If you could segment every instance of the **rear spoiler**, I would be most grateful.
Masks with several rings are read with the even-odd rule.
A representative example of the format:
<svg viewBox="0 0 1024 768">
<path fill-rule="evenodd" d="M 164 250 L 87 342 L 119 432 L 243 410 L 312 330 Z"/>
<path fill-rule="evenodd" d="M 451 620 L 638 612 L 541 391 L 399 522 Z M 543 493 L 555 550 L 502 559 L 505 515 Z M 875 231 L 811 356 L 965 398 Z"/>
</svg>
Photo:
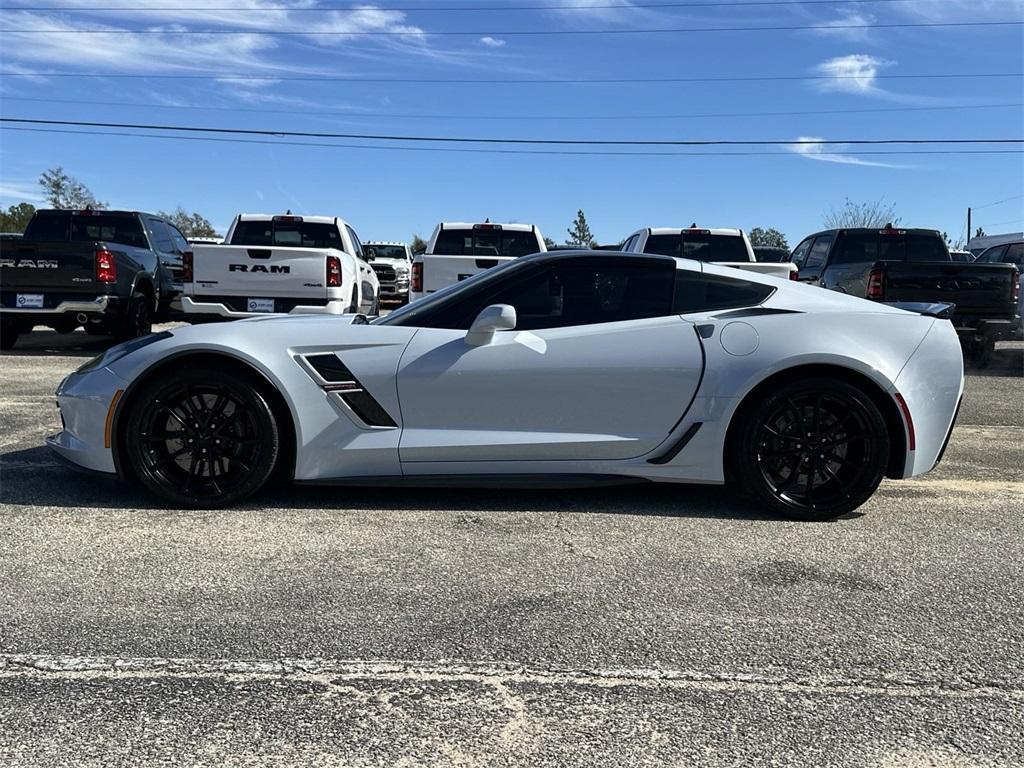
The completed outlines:
<svg viewBox="0 0 1024 768">
<path fill-rule="evenodd" d="M 941 319 L 951 320 L 955 309 L 955 304 L 931 302 L 882 302 L 887 305 L 910 312 Z"/>
</svg>

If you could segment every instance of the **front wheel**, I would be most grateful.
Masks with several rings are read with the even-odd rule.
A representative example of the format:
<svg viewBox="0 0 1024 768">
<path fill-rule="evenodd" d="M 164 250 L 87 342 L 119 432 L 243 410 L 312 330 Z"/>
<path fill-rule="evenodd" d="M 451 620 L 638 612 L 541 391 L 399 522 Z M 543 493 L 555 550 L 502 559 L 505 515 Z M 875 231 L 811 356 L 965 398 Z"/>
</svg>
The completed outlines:
<svg viewBox="0 0 1024 768">
<path fill-rule="evenodd" d="M 807 520 L 829 520 L 854 510 L 870 498 L 883 478 L 889 457 L 889 442 L 885 421 L 875 404 L 862 390 L 846 382 L 825 377 L 813 377 L 781 386 L 743 414 L 732 463 L 743 489 L 764 506 L 787 516 Z"/>
<path fill-rule="evenodd" d="M 203 508 L 224 507 L 241 501 L 262 488 L 272 475 L 280 452 L 280 436 L 277 421 L 262 391 L 234 373 L 212 368 L 200 368 L 156 379 L 144 385 L 132 398 L 126 417 L 125 448 L 134 475 L 150 490 L 167 500 L 186 507 Z"/>
</svg>

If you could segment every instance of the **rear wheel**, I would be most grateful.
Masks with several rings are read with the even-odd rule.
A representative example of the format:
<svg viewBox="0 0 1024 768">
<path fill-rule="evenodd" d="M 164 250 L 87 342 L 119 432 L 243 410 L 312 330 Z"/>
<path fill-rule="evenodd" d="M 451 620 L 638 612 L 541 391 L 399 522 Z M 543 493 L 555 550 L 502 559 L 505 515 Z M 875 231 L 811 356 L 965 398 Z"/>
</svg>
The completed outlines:
<svg viewBox="0 0 1024 768">
<path fill-rule="evenodd" d="M 4 350 L 8 350 L 14 347 L 22 331 L 21 325 L 11 320 L 4 320 L 0 322 L 0 349 Z"/>
<path fill-rule="evenodd" d="M 732 462 L 743 488 L 759 502 L 775 511 L 791 517 L 810 520 L 828 520 L 855 510 L 874 493 L 883 478 L 889 455 L 889 442 L 885 421 L 875 404 L 862 390 L 843 381 L 825 377 L 813 377 L 783 385 L 745 413 Z"/>
<path fill-rule="evenodd" d="M 271 476 L 280 453 L 280 438 L 277 422 L 262 390 L 234 373 L 214 368 L 201 368 L 152 381 L 133 396 L 126 418 L 125 445 L 128 459 L 135 475 L 147 488 L 171 502 L 189 507 L 206 508 L 222 507 L 239 502 L 262 488 Z"/>
<path fill-rule="evenodd" d="M 121 340 L 128 340 L 149 334 L 152 329 L 152 310 L 151 303 L 148 297 L 141 293 L 134 293 L 131 298 L 127 307 L 114 333 L 115 337 Z"/>
</svg>

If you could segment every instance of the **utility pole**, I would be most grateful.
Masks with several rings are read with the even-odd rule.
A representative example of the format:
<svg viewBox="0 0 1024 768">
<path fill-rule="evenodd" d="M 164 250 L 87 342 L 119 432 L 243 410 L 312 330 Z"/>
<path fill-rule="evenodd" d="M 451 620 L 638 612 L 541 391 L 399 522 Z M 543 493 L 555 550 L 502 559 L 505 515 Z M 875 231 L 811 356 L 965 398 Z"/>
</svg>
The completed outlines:
<svg viewBox="0 0 1024 768">
<path fill-rule="evenodd" d="M 971 207 L 967 207 L 967 243 L 971 239 L 972 233 L 971 225 L 972 223 L 972 212 Z M 965 245 L 966 248 L 966 242 Z"/>
</svg>

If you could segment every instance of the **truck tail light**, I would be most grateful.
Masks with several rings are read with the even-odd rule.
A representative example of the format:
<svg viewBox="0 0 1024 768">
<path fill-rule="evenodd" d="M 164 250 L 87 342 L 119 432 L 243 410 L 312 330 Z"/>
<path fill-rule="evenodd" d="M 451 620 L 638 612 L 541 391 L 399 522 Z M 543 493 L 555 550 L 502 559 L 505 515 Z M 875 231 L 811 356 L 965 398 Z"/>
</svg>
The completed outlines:
<svg viewBox="0 0 1024 768">
<path fill-rule="evenodd" d="M 326 287 L 340 287 L 342 284 L 341 265 L 339 257 L 328 255 L 326 261 Z"/>
<path fill-rule="evenodd" d="M 193 282 L 194 266 L 194 255 L 192 251 L 184 251 L 182 254 L 182 282 Z"/>
<path fill-rule="evenodd" d="M 116 261 L 113 253 L 106 249 L 101 249 L 96 251 L 95 256 L 95 272 L 97 281 L 103 283 L 115 283 L 117 280 L 117 270 Z"/>
<path fill-rule="evenodd" d="M 789 279 L 793 281 L 799 281 L 799 268 L 790 271 L 789 275 Z"/>
<path fill-rule="evenodd" d="M 423 262 L 413 262 L 411 269 L 411 290 L 417 292 L 422 292 L 423 288 Z"/>
<path fill-rule="evenodd" d="M 1015 267 L 1012 279 L 1012 299 L 1014 303 L 1019 302 L 1021 294 L 1021 276 L 1019 271 Z"/>
<path fill-rule="evenodd" d="M 869 274 L 867 289 L 867 299 L 880 300 L 884 297 L 885 279 L 885 274 L 883 269 L 879 268 L 873 268 Z"/>
</svg>

